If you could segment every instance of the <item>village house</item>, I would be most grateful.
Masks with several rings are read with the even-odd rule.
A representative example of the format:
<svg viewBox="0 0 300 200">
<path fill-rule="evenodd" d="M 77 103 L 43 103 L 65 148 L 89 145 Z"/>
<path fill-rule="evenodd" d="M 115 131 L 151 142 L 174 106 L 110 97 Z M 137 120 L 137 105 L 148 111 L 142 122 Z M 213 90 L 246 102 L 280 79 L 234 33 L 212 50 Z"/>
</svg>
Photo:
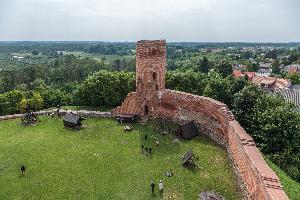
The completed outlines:
<svg viewBox="0 0 300 200">
<path fill-rule="evenodd" d="M 284 71 L 288 72 L 289 73 L 300 73 L 300 65 L 298 64 L 291 64 L 293 65 L 289 65 L 285 67 L 284 66 Z"/>
<path fill-rule="evenodd" d="M 270 76 L 270 75 L 272 72 L 272 63 L 260 63 L 259 62 L 260 66 L 258 70 L 258 72 L 256 72 L 256 75 L 259 76 L 268 76 L 266 77 Z"/>
<path fill-rule="evenodd" d="M 273 77 L 259 76 L 254 76 L 254 78 L 250 81 L 253 83 L 263 89 L 274 92 L 276 89 L 281 88 L 287 89 L 291 86 L 291 82 L 289 80 L 280 78 Z"/>
</svg>

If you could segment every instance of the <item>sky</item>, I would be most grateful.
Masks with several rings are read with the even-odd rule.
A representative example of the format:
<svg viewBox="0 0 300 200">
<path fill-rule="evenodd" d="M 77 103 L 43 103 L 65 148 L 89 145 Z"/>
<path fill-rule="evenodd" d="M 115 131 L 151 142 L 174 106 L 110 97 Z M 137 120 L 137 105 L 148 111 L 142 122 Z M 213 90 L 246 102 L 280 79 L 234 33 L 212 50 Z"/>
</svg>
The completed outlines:
<svg viewBox="0 0 300 200">
<path fill-rule="evenodd" d="M 5 41 L 27 40 L 34 41 L 108 41 L 135 41 L 145 39 L 164 39 L 175 42 L 183 41 L 206 42 L 300 42 L 300 0 L 0 0 L 0 40 Z"/>
</svg>

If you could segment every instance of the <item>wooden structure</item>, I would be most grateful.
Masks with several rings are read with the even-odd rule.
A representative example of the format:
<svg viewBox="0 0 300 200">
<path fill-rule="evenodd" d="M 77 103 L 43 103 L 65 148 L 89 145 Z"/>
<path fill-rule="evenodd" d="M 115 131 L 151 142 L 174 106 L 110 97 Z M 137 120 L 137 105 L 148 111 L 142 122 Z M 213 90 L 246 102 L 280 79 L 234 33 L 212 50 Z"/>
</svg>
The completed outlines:
<svg viewBox="0 0 300 200">
<path fill-rule="evenodd" d="M 194 155 L 192 149 L 191 149 L 184 155 L 186 156 L 183 156 L 181 165 L 182 164 L 183 166 L 192 167 L 196 167 L 194 166 L 198 167 L 198 166 L 195 162 L 197 158 Z"/>
<path fill-rule="evenodd" d="M 117 115 L 117 118 L 116 118 L 118 122 L 122 124 L 123 123 L 134 123 L 136 121 L 136 117 L 133 115 Z"/>
<path fill-rule="evenodd" d="M 63 117 L 64 126 L 70 128 L 78 128 L 82 126 L 82 121 L 85 120 L 84 118 L 79 116 L 79 115 L 76 114 L 71 112 L 67 112 Z"/>
<path fill-rule="evenodd" d="M 199 135 L 199 132 L 197 127 L 193 121 L 189 121 L 191 122 L 184 123 L 180 125 L 178 129 L 176 135 L 177 133 L 177 137 L 187 140 Z"/>
<path fill-rule="evenodd" d="M 21 118 L 21 124 L 27 126 L 33 125 L 39 122 L 40 122 L 40 121 L 36 115 L 32 112 L 30 111 L 30 107 L 28 103 L 26 106 L 26 112 Z"/>
<path fill-rule="evenodd" d="M 158 118 L 154 120 L 154 131 L 155 131 L 161 134 L 171 133 L 176 134 L 176 135 L 178 138 L 187 140 L 199 135 L 199 132 L 197 127 L 193 121 L 188 122 L 184 121 L 179 121 L 175 122 L 168 119 Z"/>
</svg>

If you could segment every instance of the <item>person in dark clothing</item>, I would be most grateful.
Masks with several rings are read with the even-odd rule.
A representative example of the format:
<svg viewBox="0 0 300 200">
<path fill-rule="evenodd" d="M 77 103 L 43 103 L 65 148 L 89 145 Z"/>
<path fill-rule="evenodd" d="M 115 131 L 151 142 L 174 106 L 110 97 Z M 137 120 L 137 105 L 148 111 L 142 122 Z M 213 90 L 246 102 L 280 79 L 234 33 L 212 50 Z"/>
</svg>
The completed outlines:
<svg viewBox="0 0 300 200">
<path fill-rule="evenodd" d="M 141 145 L 142 153 L 143 155 L 144 151 L 144 145 Z"/>
<path fill-rule="evenodd" d="M 146 135 L 144 137 L 146 141 L 148 139 L 148 135 Z"/>
<path fill-rule="evenodd" d="M 60 110 L 61 106 L 59 105 L 57 105 L 57 116 L 60 117 Z"/>
<path fill-rule="evenodd" d="M 152 181 L 151 180 L 151 185 L 150 183 L 152 193 L 154 193 L 155 185 L 156 184 Z"/>
<path fill-rule="evenodd" d="M 23 176 L 25 175 L 26 167 L 25 165 L 21 165 L 20 169 Z"/>
<path fill-rule="evenodd" d="M 27 102 L 26 107 L 26 113 L 30 113 L 30 106 Z"/>
<path fill-rule="evenodd" d="M 145 153 L 147 157 L 148 155 L 148 147 L 145 147 L 145 151 L 147 153 Z"/>
<path fill-rule="evenodd" d="M 152 148 L 150 148 L 148 149 L 149 155 L 150 156 L 151 156 Z"/>
</svg>

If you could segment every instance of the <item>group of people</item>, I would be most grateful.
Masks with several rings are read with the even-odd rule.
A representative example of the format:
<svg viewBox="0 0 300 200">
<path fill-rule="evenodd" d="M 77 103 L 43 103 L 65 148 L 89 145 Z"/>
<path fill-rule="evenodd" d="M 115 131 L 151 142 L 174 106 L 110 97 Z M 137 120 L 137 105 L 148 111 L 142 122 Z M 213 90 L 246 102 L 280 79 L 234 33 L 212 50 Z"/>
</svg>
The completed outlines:
<svg viewBox="0 0 300 200">
<path fill-rule="evenodd" d="M 158 184 L 159 190 L 160 192 L 164 192 L 163 191 L 164 186 L 162 180 L 160 180 Z M 155 184 L 152 180 L 151 183 L 151 185 L 150 183 L 152 193 L 154 193 L 155 189 Z"/>
<path fill-rule="evenodd" d="M 154 150 L 150 147 L 146 147 L 143 145 L 141 145 L 141 150 L 143 155 L 144 154 L 147 156 L 151 156 L 152 154 L 152 150 Z M 159 140 L 156 140 L 156 148 L 159 148 L 160 142 Z M 145 141 L 147 141 L 148 137 L 147 133 L 144 137 Z"/>
<path fill-rule="evenodd" d="M 149 156 L 147 155 L 151 156 L 152 154 L 152 148 L 150 147 L 146 147 L 143 145 L 141 145 L 142 153 L 143 155 L 145 153 L 146 156 Z"/>
</svg>

